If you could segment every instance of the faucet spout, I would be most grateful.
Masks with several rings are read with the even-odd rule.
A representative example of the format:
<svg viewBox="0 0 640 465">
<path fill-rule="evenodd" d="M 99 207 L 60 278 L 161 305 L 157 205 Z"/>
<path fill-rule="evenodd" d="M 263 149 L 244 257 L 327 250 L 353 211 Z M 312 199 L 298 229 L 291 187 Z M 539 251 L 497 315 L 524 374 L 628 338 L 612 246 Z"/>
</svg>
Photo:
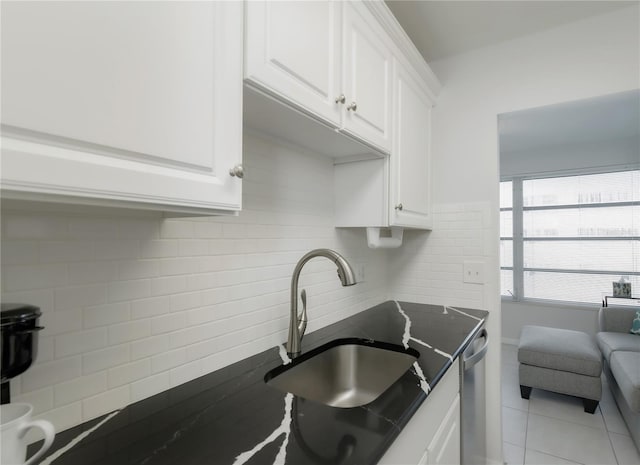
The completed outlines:
<svg viewBox="0 0 640 465">
<path fill-rule="evenodd" d="M 301 340 L 307 325 L 306 302 L 306 291 L 302 290 L 303 310 L 301 315 L 298 314 L 298 283 L 300 274 L 305 264 L 314 257 L 324 257 L 336 263 L 338 276 L 341 282 L 342 286 L 350 286 L 356 284 L 355 274 L 349 264 L 343 256 L 330 249 L 315 249 L 304 255 L 297 263 L 292 276 L 291 285 L 291 299 L 289 331 L 287 345 L 287 353 L 291 359 L 299 355 L 301 351 Z"/>
</svg>

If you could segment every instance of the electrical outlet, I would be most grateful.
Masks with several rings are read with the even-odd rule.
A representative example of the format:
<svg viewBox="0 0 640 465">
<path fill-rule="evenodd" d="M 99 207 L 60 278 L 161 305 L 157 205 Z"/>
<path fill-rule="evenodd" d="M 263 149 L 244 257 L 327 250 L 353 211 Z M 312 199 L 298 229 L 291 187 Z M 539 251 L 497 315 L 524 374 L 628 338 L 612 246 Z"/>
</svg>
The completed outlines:
<svg viewBox="0 0 640 465">
<path fill-rule="evenodd" d="M 464 280 L 465 283 L 471 283 L 484 284 L 485 280 L 484 273 L 484 263 L 476 261 L 465 261 L 463 266 Z"/>
<path fill-rule="evenodd" d="M 363 263 L 359 263 L 355 265 L 355 270 L 354 270 L 357 283 L 358 282 L 363 282 L 365 279 L 365 264 Z"/>
</svg>

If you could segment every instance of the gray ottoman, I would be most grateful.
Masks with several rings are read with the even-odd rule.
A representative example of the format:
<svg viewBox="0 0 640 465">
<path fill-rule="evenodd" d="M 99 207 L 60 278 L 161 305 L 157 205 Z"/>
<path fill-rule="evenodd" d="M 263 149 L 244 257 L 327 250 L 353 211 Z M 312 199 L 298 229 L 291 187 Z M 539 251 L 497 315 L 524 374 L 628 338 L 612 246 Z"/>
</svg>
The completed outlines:
<svg viewBox="0 0 640 465">
<path fill-rule="evenodd" d="M 602 366 L 601 355 L 594 340 L 584 332 L 537 326 L 524 326 L 521 333 L 518 351 L 519 371 L 519 381 L 522 398 L 529 399 L 532 387 L 583 398 L 585 412 L 594 413 L 602 396 L 601 378 Z"/>
</svg>

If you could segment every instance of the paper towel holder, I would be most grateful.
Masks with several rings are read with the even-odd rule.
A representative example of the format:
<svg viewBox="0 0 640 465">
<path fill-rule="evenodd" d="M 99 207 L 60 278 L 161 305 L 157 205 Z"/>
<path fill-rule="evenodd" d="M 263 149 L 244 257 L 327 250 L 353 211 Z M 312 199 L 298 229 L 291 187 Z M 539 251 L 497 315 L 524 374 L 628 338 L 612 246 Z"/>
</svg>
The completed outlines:
<svg viewBox="0 0 640 465">
<path fill-rule="evenodd" d="M 368 247 L 373 249 L 382 248 L 399 248 L 402 244 L 404 228 L 398 227 L 384 228 L 376 227 L 366 227 L 367 237 L 367 241 Z M 382 229 L 391 229 L 391 236 L 381 236 Z"/>
</svg>

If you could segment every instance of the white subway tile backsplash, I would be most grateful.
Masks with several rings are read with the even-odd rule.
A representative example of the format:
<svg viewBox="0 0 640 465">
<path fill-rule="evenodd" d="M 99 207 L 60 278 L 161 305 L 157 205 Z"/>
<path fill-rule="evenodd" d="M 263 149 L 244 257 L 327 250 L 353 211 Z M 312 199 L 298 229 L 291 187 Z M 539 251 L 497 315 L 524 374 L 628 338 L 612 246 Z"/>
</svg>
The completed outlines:
<svg viewBox="0 0 640 465">
<path fill-rule="evenodd" d="M 84 421 L 82 414 L 82 406 L 81 402 L 75 402 L 46 412 L 35 416 L 34 419 L 44 419 L 52 423 L 56 432 L 63 431 L 76 425 Z M 27 443 L 35 442 L 43 438 L 38 428 L 32 428 L 26 436 Z"/>
<path fill-rule="evenodd" d="M 131 344 L 131 360 L 135 360 L 147 357 L 168 351 L 170 346 L 169 339 L 166 335 L 160 335 L 133 341 Z"/>
<path fill-rule="evenodd" d="M 54 402 L 57 407 L 81 400 L 107 390 L 107 376 L 106 372 L 99 372 L 94 374 L 73 379 L 69 381 L 58 384 L 54 387 Z"/>
<path fill-rule="evenodd" d="M 153 297 L 145 299 L 131 301 L 131 318 L 134 319 L 147 318 L 167 313 L 172 311 L 172 300 L 174 296 L 162 296 L 160 297 Z"/>
<path fill-rule="evenodd" d="M 90 285 L 66 287 L 54 289 L 54 308 L 57 310 L 63 310 L 78 309 L 86 306 L 103 304 L 107 301 L 107 286 L 104 284 L 94 284 Z"/>
<path fill-rule="evenodd" d="M 116 345 L 136 340 L 142 339 L 151 335 L 151 321 L 144 319 L 108 326 L 108 339 L 110 345 Z"/>
<path fill-rule="evenodd" d="M 224 312 L 222 311 L 224 307 L 221 305 L 210 305 L 188 311 L 186 316 L 187 320 L 189 326 L 195 326 L 210 322 L 218 319 L 227 317 L 229 312 Z"/>
<path fill-rule="evenodd" d="M 108 384 L 109 390 L 119 386 L 131 383 L 140 379 L 148 377 L 151 373 L 151 359 L 147 358 L 144 359 L 118 366 L 108 370 Z"/>
<path fill-rule="evenodd" d="M 69 262 L 78 261 L 88 261 L 94 259 L 94 243 L 91 241 L 70 241 L 52 241 L 40 242 L 39 246 L 40 262 L 45 263 Z"/>
<path fill-rule="evenodd" d="M 174 257 L 178 255 L 178 242 L 174 240 L 151 240 L 141 242 L 141 258 L 159 258 Z"/>
<path fill-rule="evenodd" d="M 43 363 L 35 364 L 21 375 L 21 393 L 25 393 L 50 386 L 79 377 L 81 372 L 81 364 L 80 357 L 71 357 Z"/>
<path fill-rule="evenodd" d="M 146 278 L 157 277 L 160 273 L 158 260 L 126 260 L 118 263 L 118 278 L 121 280 L 128 280 Z"/>
<path fill-rule="evenodd" d="M 86 375 L 113 367 L 122 365 L 130 361 L 130 348 L 128 344 L 124 344 L 117 346 L 112 346 L 105 349 L 89 352 L 82 355 L 82 373 Z"/>
<path fill-rule="evenodd" d="M 40 264 L 38 265 L 25 265 L 7 266 L 3 268 L 2 278 L 3 282 L 3 289 L 7 291 L 13 291 L 30 290 L 42 288 L 51 288 L 60 287 L 66 285 L 68 277 L 67 265 L 63 264 Z"/>
<path fill-rule="evenodd" d="M 209 241 L 208 242 L 208 255 L 224 255 L 232 253 L 245 252 L 238 249 L 241 241 L 233 239 L 214 239 Z"/>
<path fill-rule="evenodd" d="M 169 342 L 169 347 L 173 349 L 190 345 L 219 335 L 224 331 L 226 322 L 217 322 L 189 327 L 185 329 L 172 332 L 166 336 Z"/>
<path fill-rule="evenodd" d="M 462 274 L 464 260 L 489 260 L 492 256 L 493 241 L 487 241 L 486 229 L 490 223 L 491 215 L 491 206 L 486 202 L 442 204 L 434 205 L 434 228 L 426 242 L 426 247 L 415 247 L 420 239 L 419 233 L 408 232 L 405 236 L 405 250 L 414 252 L 411 262 L 411 266 L 407 266 L 407 256 L 391 255 L 390 274 L 394 278 L 391 284 L 392 294 L 400 299 L 439 304 L 456 305 L 477 308 L 484 308 L 484 288 L 475 284 L 464 284 Z M 415 272 L 424 272 L 426 275 Z"/>
<path fill-rule="evenodd" d="M 172 313 L 151 319 L 151 334 L 156 335 L 167 333 L 185 328 L 187 324 L 187 320 L 183 314 L 184 313 Z"/>
<path fill-rule="evenodd" d="M 128 239 L 138 238 L 139 239 L 155 239 L 159 237 L 159 228 L 157 219 L 147 219 L 143 220 L 131 219 L 123 219 L 118 221 L 118 237 Z"/>
<path fill-rule="evenodd" d="M 107 330 L 103 328 L 92 329 L 64 334 L 59 335 L 55 337 L 55 357 L 58 359 L 73 355 L 80 354 L 106 347 L 107 343 Z"/>
<path fill-rule="evenodd" d="M 41 342 L 42 336 L 53 336 L 65 333 L 78 331 L 82 329 L 82 310 L 54 311 L 46 309 L 43 313 L 38 323 L 45 328 L 40 334 L 40 344 Z M 40 351 L 43 349 L 40 346 Z"/>
<path fill-rule="evenodd" d="M 40 305 L 44 313 L 38 361 L 24 374 L 12 380 L 12 394 L 38 405 L 39 413 L 66 428 L 147 397 L 283 342 L 286 338 L 291 273 L 298 259 L 307 251 L 319 247 L 334 248 L 374 269 L 386 267 L 386 253 L 367 249 L 363 231 L 345 231 L 333 229 L 332 160 L 303 154 L 250 135 L 245 142 L 244 163 L 251 169 L 243 181 L 243 210 L 238 217 L 163 218 L 156 214 L 118 214 L 96 210 L 87 216 L 3 210 L 3 301 L 13 300 Z M 367 282 L 346 290 L 340 287 L 332 264 L 316 259 L 306 266 L 300 283 L 307 288 L 313 310 L 310 331 L 380 302 L 385 297 L 386 273 L 368 272 Z M 471 220 L 463 215 L 452 220 L 461 239 L 473 239 L 459 225 Z M 274 168 L 284 164 L 293 172 L 314 174 L 302 179 Z M 427 263 L 435 254 L 430 250 L 418 263 Z M 439 255 L 442 265 L 453 265 L 446 255 Z M 478 247 L 478 242 L 460 242 L 461 247 Z"/>
<path fill-rule="evenodd" d="M 18 395 L 12 395 L 11 400 L 13 402 L 22 402 L 31 404 L 33 408 L 33 415 L 36 416 L 54 408 L 54 400 L 53 387 L 47 387 L 42 389 Z"/>
<path fill-rule="evenodd" d="M 160 226 L 160 237 L 164 239 L 193 238 L 195 237 L 194 229 L 194 222 L 177 220 L 164 220 Z"/>
<path fill-rule="evenodd" d="M 9 239 L 17 239 L 21 240 L 28 239 L 43 239 L 50 240 L 53 238 L 63 238 L 68 236 L 68 223 L 66 219 L 54 217 L 33 215 L 26 216 L 19 213 L 14 215 L 8 216 L 3 213 L 3 222 L 4 232 L 3 237 Z"/>
<path fill-rule="evenodd" d="M 179 385 L 187 382 L 197 378 L 204 374 L 202 370 L 202 364 L 200 360 L 196 360 L 189 363 L 183 364 L 178 367 L 173 369 L 169 371 L 170 379 L 170 386 L 175 387 Z"/>
<path fill-rule="evenodd" d="M 231 291 L 231 287 L 227 286 L 228 287 L 216 287 L 198 292 L 201 297 L 201 306 L 203 307 L 220 303 L 225 302 L 231 300 L 229 296 Z"/>
<path fill-rule="evenodd" d="M 200 258 L 196 257 L 186 257 L 182 258 L 168 258 L 159 260 L 160 272 L 162 276 L 181 275 L 196 273 L 200 271 Z"/>
<path fill-rule="evenodd" d="M 39 307 L 42 311 L 53 310 L 54 306 L 54 291 L 51 289 L 40 289 L 36 290 L 16 291 L 12 292 L 6 291 L 2 293 L 2 302 L 7 303 L 27 303 Z"/>
<path fill-rule="evenodd" d="M 130 385 L 131 391 L 131 402 L 135 402 L 152 396 L 170 388 L 170 377 L 169 372 L 163 372 L 158 374 L 157 374 L 135 382 Z"/>
<path fill-rule="evenodd" d="M 138 257 L 140 253 L 140 248 L 139 241 L 135 240 L 117 239 L 118 240 L 100 241 L 95 242 L 95 259 L 100 260 L 129 259 Z"/>
<path fill-rule="evenodd" d="M 8 241 L 3 243 L 0 251 L 1 259 L 3 265 L 25 265 L 38 263 L 39 258 L 38 251 L 38 243 L 33 241 Z"/>
<path fill-rule="evenodd" d="M 192 292 L 188 293 L 175 294 L 170 297 L 170 311 L 175 312 L 195 308 L 201 305 L 202 299 L 202 292 Z"/>
<path fill-rule="evenodd" d="M 107 292 L 109 301 L 114 302 L 137 299 L 141 299 L 150 296 L 152 283 L 150 279 L 135 279 L 137 280 L 119 281 L 108 283 L 108 290 Z"/>
<path fill-rule="evenodd" d="M 213 338 L 197 343 L 186 346 L 186 356 L 188 361 L 193 361 L 204 358 L 218 351 L 220 346 L 220 342 L 217 338 Z"/>
<path fill-rule="evenodd" d="M 111 304 L 89 307 L 84 310 L 84 328 L 90 328 L 109 325 L 130 320 L 130 305 L 128 301 L 124 303 Z"/>
<path fill-rule="evenodd" d="M 94 262 L 89 262 L 73 263 L 69 264 L 69 283 L 73 285 L 79 284 L 102 283 L 110 282 L 117 279 L 117 268 L 116 263 L 108 261 L 96 261 Z"/>
<path fill-rule="evenodd" d="M 245 224 L 237 223 L 224 223 L 222 226 L 222 238 L 230 238 L 234 239 L 246 237 L 247 228 Z"/>
<path fill-rule="evenodd" d="M 175 285 L 176 291 L 172 293 L 175 293 L 189 291 L 200 291 L 220 286 L 229 285 L 220 281 L 220 273 L 214 273 L 210 272 L 208 273 L 203 273 L 192 275 L 185 277 L 175 277 L 181 279 L 184 287 L 178 290 L 177 288 L 178 284 L 176 281 Z M 164 279 L 170 279 L 169 277 Z"/>
<path fill-rule="evenodd" d="M 54 340 L 55 336 L 48 336 L 44 334 L 39 337 L 38 346 L 38 352 L 34 363 L 41 363 L 50 361 L 54 360 Z"/>
<path fill-rule="evenodd" d="M 131 398 L 129 386 L 124 386 L 109 390 L 98 395 L 86 398 L 82 402 L 82 421 L 86 421 L 122 408 L 131 402 Z"/>
<path fill-rule="evenodd" d="M 164 277 L 152 279 L 150 283 L 151 287 L 151 295 L 155 296 L 164 295 L 170 295 L 187 291 L 187 277 L 183 276 L 171 276 L 167 277 Z"/>
<path fill-rule="evenodd" d="M 207 240 L 203 239 L 194 239 L 190 240 L 178 240 L 178 254 L 181 256 L 200 256 L 207 255 L 209 246 Z"/>
<path fill-rule="evenodd" d="M 159 373 L 179 366 L 186 362 L 186 349 L 180 348 L 181 349 L 174 350 L 156 355 L 151 358 L 152 373 Z"/>
<path fill-rule="evenodd" d="M 69 219 L 69 236 L 73 238 L 106 239 L 115 239 L 117 236 L 118 223 L 112 219 L 92 218 L 79 218 L 73 217 Z"/>
<path fill-rule="evenodd" d="M 194 232 L 194 238 L 209 239 L 222 237 L 222 224 L 218 223 L 208 222 L 198 222 L 193 224 Z"/>
</svg>

